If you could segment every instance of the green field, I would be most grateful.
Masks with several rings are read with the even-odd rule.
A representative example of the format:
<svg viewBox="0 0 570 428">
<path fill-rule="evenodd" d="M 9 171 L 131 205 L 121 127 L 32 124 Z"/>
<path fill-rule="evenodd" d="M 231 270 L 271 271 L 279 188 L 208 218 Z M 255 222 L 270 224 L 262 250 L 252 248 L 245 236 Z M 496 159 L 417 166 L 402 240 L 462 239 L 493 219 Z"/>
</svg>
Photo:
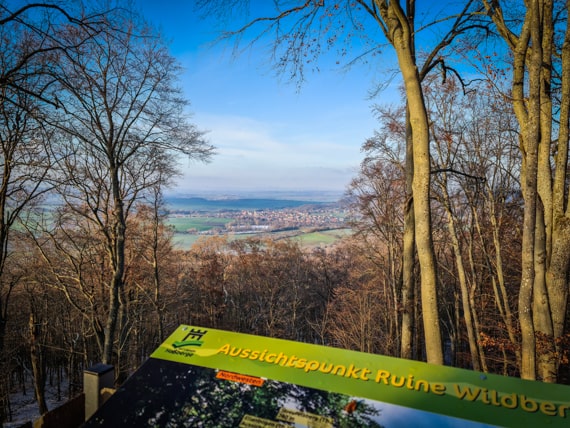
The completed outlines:
<svg viewBox="0 0 570 428">
<path fill-rule="evenodd" d="M 333 244 L 345 237 L 349 236 L 352 233 L 350 229 L 336 229 L 332 230 L 322 231 L 305 233 L 292 237 L 291 239 L 299 241 L 302 247 L 313 247 L 328 246 Z"/>
<path fill-rule="evenodd" d="M 204 217 L 169 217 L 166 222 L 168 224 L 174 227 L 175 232 L 186 232 L 193 229 L 200 232 L 216 228 L 225 228 L 226 224 L 233 220 L 230 218 Z"/>
<path fill-rule="evenodd" d="M 183 250 L 189 250 L 194 244 L 201 236 L 200 235 L 181 233 L 175 233 L 173 240 L 174 243 L 177 248 Z"/>
<path fill-rule="evenodd" d="M 340 229 L 314 232 L 309 229 L 302 229 L 284 230 L 277 232 L 269 233 L 265 231 L 249 234 L 241 234 L 227 233 L 226 225 L 235 220 L 230 217 L 217 217 L 222 210 L 234 211 L 238 210 L 281 209 L 288 207 L 295 207 L 309 203 L 319 205 L 323 202 L 313 202 L 294 200 L 256 199 L 229 199 L 209 200 L 201 198 L 174 198 L 169 200 L 169 204 L 171 215 L 167 218 L 166 223 L 174 228 L 174 241 L 178 248 L 185 250 L 190 249 L 199 238 L 205 239 L 209 236 L 227 236 L 229 241 L 254 237 L 259 238 L 267 238 L 276 240 L 283 239 L 290 239 L 296 241 L 304 248 L 311 248 L 328 246 L 332 245 L 351 233 L 350 229 Z M 194 215 L 176 215 L 176 213 L 190 213 Z M 208 235 L 201 234 L 210 231 Z M 339 216 L 344 214 L 338 212 Z"/>
</svg>

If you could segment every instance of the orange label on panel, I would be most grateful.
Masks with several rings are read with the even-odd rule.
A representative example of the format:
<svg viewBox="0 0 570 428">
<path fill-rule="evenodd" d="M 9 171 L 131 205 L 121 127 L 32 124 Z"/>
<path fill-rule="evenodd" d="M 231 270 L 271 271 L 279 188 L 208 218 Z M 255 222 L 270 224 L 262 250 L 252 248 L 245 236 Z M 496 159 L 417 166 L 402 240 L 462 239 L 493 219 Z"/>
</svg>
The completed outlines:
<svg viewBox="0 0 570 428">
<path fill-rule="evenodd" d="M 243 383 L 259 387 L 263 385 L 264 381 L 262 378 L 251 376 L 234 373 L 225 371 L 219 371 L 216 376 L 216 378 L 226 380 Z"/>
</svg>

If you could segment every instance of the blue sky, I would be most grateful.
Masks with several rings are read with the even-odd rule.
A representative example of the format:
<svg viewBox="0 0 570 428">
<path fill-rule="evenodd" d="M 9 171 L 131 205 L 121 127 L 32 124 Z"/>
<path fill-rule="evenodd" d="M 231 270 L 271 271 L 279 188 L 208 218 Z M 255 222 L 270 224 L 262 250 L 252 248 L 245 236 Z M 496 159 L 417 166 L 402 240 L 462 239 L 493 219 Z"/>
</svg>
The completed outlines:
<svg viewBox="0 0 570 428">
<path fill-rule="evenodd" d="M 370 99 L 369 94 L 376 82 L 384 80 L 378 68 L 361 65 L 346 71 L 322 61 L 319 72 L 307 74 L 307 81 L 300 89 L 276 75 L 269 62 L 268 41 L 259 43 L 235 59 L 231 54 L 233 45 L 229 43 L 211 44 L 217 37 L 218 22 L 211 18 L 207 20 L 200 19 L 193 9 L 193 1 L 136 0 L 143 14 L 152 23 L 161 29 L 166 38 L 171 40 L 171 51 L 185 69 L 180 83 L 191 104 L 192 121 L 201 129 L 208 131 L 207 138 L 217 149 L 217 154 L 209 164 L 203 164 L 181 160 L 181 169 L 184 175 L 177 183 L 174 192 L 191 194 L 209 192 L 321 190 L 342 192 L 355 174 L 363 157 L 360 148 L 363 142 L 374 133 L 377 123 L 370 108 L 375 103 L 393 103 L 387 90 L 377 99 Z"/>
</svg>

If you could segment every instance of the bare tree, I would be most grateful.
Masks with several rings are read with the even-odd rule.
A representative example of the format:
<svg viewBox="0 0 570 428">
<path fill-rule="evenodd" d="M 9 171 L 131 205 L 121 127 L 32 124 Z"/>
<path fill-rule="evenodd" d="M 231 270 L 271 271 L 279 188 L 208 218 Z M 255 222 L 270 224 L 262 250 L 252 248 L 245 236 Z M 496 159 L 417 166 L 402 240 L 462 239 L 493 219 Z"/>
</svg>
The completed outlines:
<svg viewBox="0 0 570 428">
<path fill-rule="evenodd" d="M 165 302 L 164 291 L 167 282 L 175 282 L 164 272 L 168 264 L 174 257 L 174 251 L 172 239 L 172 232 L 165 224 L 165 207 L 161 189 L 157 186 L 148 197 L 151 197 L 137 208 L 137 214 L 133 221 L 138 233 L 132 235 L 131 251 L 136 253 L 135 263 L 131 269 L 137 272 L 136 276 L 133 280 L 134 284 L 152 307 L 156 321 L 154 324 L 157 331 L 157 344 L 162 343 L 165 338 L 164 323 Z"/>
<path fill-rule="evenodd" d="M 76 9 L 50 2 L 43 2 L 24 4 L 17 8 L 11 8 L 2 2 L 0 6 L 0 103 L 0 166 L 2 177 L 0 187 L 0 353 L 3 346 L 3 340 L 9 296 L 15 283 L 5 278 L 4 271 L 9 254 L 10 233 L 16 222 L 28 213 L 34 203 L 51 188 L 48 182 L 50 165 L 52 161 L 48 146 L 49 140 L 54 138 L 54 130 L 45 124 L 45 104 L 57 105 L 58 101 L 49 90 L 54 81 L 49 75 L 51 71 L 51 62 L 56 54 L 70 48 L 59 36 L 63 27 L 88 26 L 94 34 L 98 31 L 99 18 L 105 14 L 81 15 Z"/>
<path fill-rule="evenodd" d="M 71 3 L 49 2 L 21 3 L 18 6 L 0 1 L 0 168 L 2 176 L 0 188 L 0 360 L 5 363 L 4 345 L 8 315 L 11 311 L 10 299 L 21 278 L 17 268 L 13 268 L 14 228 L 18 222 L 25 222 L 33 207 L 50 188 L 48 180 L 50 174 L 51 154 L 47 149 L 49 140 L 53 138 L 55 132 L 43 121 L 45 104 L 58 105 L 58 100 L 50 89 L 55 80 L 49 77 L 54 56 L 68 48 L 58 36 L 63 27 L 89 26 L 94 33 L 103 14 L 84 15 Z M 2 396 L 0 420 L 4 420 L 6 398 Z"/>
<path fill-rule="evenodd" d="M 352 226 L 355 238 L 361 241 L 359 252 L 362 252 L 367 247 L 371 265 L 375 265 L 378 287 L 390 290 L 390 298 L 376 304 L 382 306 L 385 314 L 391 315 L 394 335 L 402 343 L 402 336 L 408 333 L 412 335 L 412 323 L 406 321 L 406 317 L 413 317 L 413 310 L 408 312 L 408 301 L 404 302 L 407 296 L 402 295 L 402 281 L 403 269 L 402 264 L 405 196 L 404 157 L 396 147 L 405 145 L 405 136 L 397 132 L 399 121 L 393 121 L 391 112 L 387 111 L 382 114 L 383 119 L 382 130 L 362 146 L 367 156 L 361 164 L 358 176 L 352 180 L 347 192 L 356 213 Z M 401 348 L 399 356 L 410 359 L 413 345 L 410 336 L 409 353 Z M 374 281 L 369 280 L 368 288 Z M 406 331 L 402 331 L 405 325 Z"/>
<path fill-rule="evenodd" d="M 525 202 L 523 226 L 522 273 L 518 305 L 522 336 L 522 355 L 521 376 L 528 379 L 538 378 L 551 382 L 556 381 L 563 350 L 560 345 L 566 330 L 568 299 L 568 276 L 570 269 L 570 207 L 568 195 L 568 151 L 570 128 L 570 30 L 568 23 L 569 3 L 534 0 L 515 7 L 502 1 L 483 2 L 488 13 L 513 56 L 512 77 L 512 101 L 521 132 L 522 175 L 521 180 L 523 197 Z"/>
<path fill-rule="evenodd" d="M 182 155 L 198 160 L 208 160 L 214 149 L 202 139 L 203 133 L 190 123 L 186 112 L 187 104 L 176 85 L 179 67 L 169 53 L 162 39 L 133 13 L 126 10 L 121 10 L 107 16 L 108 27 L 122 30 L 92 34 L 89 28 L 70 28 L 64 37 L 68 44 L 78 48 L 64 51 L 54 71 L 62 108 L 52 112 L 53 123 L 65 136 L 56 147 L 62 158 L 55 168 L 60 178 L 56 188 L 67 209 L 96 228 L 106 250 L 106 266 L 110 273 L 106 319 L 99 340 L 102 361 L 109 363 L 112 359 L 119 312 L 128 297 L 124 295 L 125 273 L 125 247 L 127 232 L 127 220 L 135 208 L 135 203 L 158 186 L 167 185 L 176 172 L 177 155 Z"/>
<path fill-rule="evenodd" d="M 0 103 L 0 170 L 2 177 L 0 189 L 0 308 L 0 349 L 3 349 L 3 338 L 5 330 L 6 316 L 9 297 L 12 289 L 16 283 L 4 275 L 6 264 L 11 254 L 10 250 L 11 232 L 20 219 L 26 215 L 33 205 L 49 188 L 45 181 L 49 174 L 50 160 L 46 147 L 47 142 L 52 133 L 43 127 L 37 120 L 37 116 L 29 112 L 27 108 L 32 106 L 28 95 L 14 94 L 9 95 L 16 103 Z M 4 87 L 4 94 L 8 95 L 9 89 Z"/>
<path fill-rule="evenodd" d="M 416 37 L 419 30 L 416 26 L 416 1 L 407 1 L 404 7 L 401 2 L 368 0 L 329 2 L 309 0 L 294 3 L 274 1 L 274 13 L 268 12 L 263 16 L 248 15 L 248 22 L 234 31 L 226 33 L 226 37 L 236 36 L 238 41 L 245 32 L 259 30 L 254 37 L 255 42 L 265 35 L 271 35 L 274 45 L 274 59 L 277 66 L 295 79 L 303 81 L 307 67 L 312 68 L 316 57 L 332 47 L 337 47 L 342 56 L 350 47 L 338 42 L 359 37 L 369 42 L 370 52 L 377 52 L 379 48 L 378 40 L 383 37 L 394 50 L 405 90 L 409 119 L 410 156 L 406 164 L 411 178 L 411 200 L 413 204 L 414 234 L 420 268 L 422 311 L 425 331 L 427 361 L 443 364 L 442 344 L 438 311 L 436 262 L 433 247 L 430 207 L 430 165 L 428 117 L 424 102 L 421 83 L 424 76 L 439 64 L 445 68 L 443 56 L 447 47 L 461 34 L 471 28 L 469 12 L 474 2 L 468 0 L 463 7 L 436 21 L 443 36 L 435 39 L 421 66 L 416 56 Z M 230 14 L 248 2 L 238 0 L 230 4 L 213 0 L 203 0 L 197 3 L 211 13 Z M 411 239 L 406 239 L 406 248 L 410 248 Z M 406 275 L 406 280 L 412 280 L 411 275 Z M 408 343 L 402 348 L 410 349 Z M 413 264 L 406 263 L 410 270 Z M 409 228 L 412 223 L 406 222 Z"/>
<path fill-rule="evenodd" d="M 2 52 L 3 58 L 0 68 L 0 87 L 22 95 L 27 94 L 37 101 L 57 106 L 59 102 L 53 91 L 48 91 L 54 79 L 42 79 L 40 85 L 30 86 L 29 81 L 37 82 L 39 78 L 44 77 L 50 73 L 52 64 L 56 56 L 68 49 L 79 46 L 84 40 L 77 40 L 74 46 L 65 44 L 59 36 L 65 27 L 80 27 L 89 28 L 88 37 L 106 29 L 104 17 L 107 11 L 103 10 L 96 10 L 91 14 L 85 13 L 85 9 L 78 8 L 70 3 L 61 1 L 52 2 L 31 2 L 11 7 L 2 2 L 0 6 L 0 30 L 2 37 Z M 0 101 L 11 103 L 18 101 L 9 97 L 3 96 Z"/>
<path fill-rule="evenodd" d="M 494 363 L 499 348 L 507 349 L 501 369 L 512 374 L 518 373 L 516 350 L 518 343 L 516 320 L 511 310 L 512 300 L 518 289 L 507 284 L 520 274 L 511 249 L 507 264 L 510 274 L 505 274 L 503 258 L 507 248 L 517 250 L 518 228 L 504 228 L 508 209 L 509 223 L 516 223 L 519 161 L 515 148 L 518 137 L 517 128 L 508 100 L 486 82 L 470 84 L 467 92 L 453 75 L 443 81 L 433 75 L 422 82 L 429 115 L 432 150 L 433 199 L 432 210 L 437 232 L 434 244 L 437 253 L 442 297 L 440 311 L 448 314 L 448 327 L 454 355 L 458 364 L 484 371 L 497 369 L 497 364 L 489 369 L 480 338 L 485 337 L 485 346 L 491 351 Z M 404 211 L 404 176 L 405 116 L 400 108 L 386 109 L 379 108 L 380 130 L 362 146 L 366 155 L 358 175 L 350 185 L 349 194 L 359 215 L 352 226 L 361 241 L 367 244 L 369 258 L 392 260 L 381 252 L 394 247 L 388 254 L 401 254 Z M 393 293 L 398 311 L 393 317 L 403 319 L 406 308 L 401 284 L 397 284 Z M 378 276 L 393 271 L 391 262 L 382 262 Z M 490 300 L 480 296 L 494 296 L 496 306 L 491 311 Z M 398 334 L 404 334 L 403 320 L 397 327 Z M 466 348 L 470 350 L 464 358 L 461 350 Z M 398 276 L 398 267 L 390 276 Z"/>
<path fill-rule="evenodd" d="M 464 199 L 459 184 L 464 178 L 471 181 L 474 187 L 483 182 L 485 177 L 470 176 L 462 163 L 460 152 L 466 138 L 465 133 L 466 124 L 464 119 L 467 109 L 462 106 L 461 94 L 456 79 L 448 79 L 445 85 L 438 85 L 436 81 L 431 81 L 431 87 L 427 90 L 431 96 L 427 97 L 429 107 L 434 118 L 431 129 L 431 134 L 435 145 L 434 156 L 434 183 L 439 188 L 434 193 L 446 213 L 448 233 L 455 263 L 455 269 L 460 290 L 462 315 L 467 333 L 471 364 L 476 371 L 487 371 L 485 359 L 478 344 L 479 330 L 478 315 L 470 297 L 476 283 L 468 271 L 468 265 L 466 258 L 468 239 L 462 239 L 462 231 L 470 228 L 468 215 L 469 211 L 464 209 Z"/>
</svg>

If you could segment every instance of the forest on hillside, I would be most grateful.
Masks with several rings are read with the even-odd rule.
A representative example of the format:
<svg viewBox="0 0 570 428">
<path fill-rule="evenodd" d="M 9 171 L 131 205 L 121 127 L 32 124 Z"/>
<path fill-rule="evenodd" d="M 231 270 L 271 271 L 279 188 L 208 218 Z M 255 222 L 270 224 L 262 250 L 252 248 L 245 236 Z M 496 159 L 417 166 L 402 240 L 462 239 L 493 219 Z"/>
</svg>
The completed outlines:
<svg viewBox="0 0 570 428">
<path fill-rule="evenodd" d="M 351 205 L 353 235 L 330 247 L 305 250 L 295 241 L 256 239 L 234 241 L 218 236 L 199 240 L 189 251 L 177 249 L 165 218 L 163 193 L 177 173 L 174 160 L 181 156 L 207 162 L 215 150 L 186 113 L 187 103 L 178 87 L 179 65 L 158 32 L 131 9 L 55 1 L 14 5 L 0 0 L 0 133 L 2 181 L 0 193 L 0 420 L 10 419 L 10 394 L 32 378 L 40 413 L 47 411 L 45 386 L 56 384 L 65 396 L 72 397 L 82 388 L 82 371 L 98 361 L 114 365 L 118 385 L 181 323 L 334 346 L 549 382 L 570 383 L 568 290 L 570 265 L 570 213 L 567 170 L 570 121 L 570 3 L 531 0 L 505 10 L 502 1 L 455 1 L 447 16 L 423 16 L 425 27 L 415 27 L 415 2 L 367 1 L 283 3 L 272 19 L 247 15 L 248 22 L 227 37 L 257 29 L 274 38 L 281 70 L 300 80 L 308 64 L 304 59 L 339 44 L 337 30 L 354 36 L 373 26 L 395 52 L 402 79 L 402 104 L 374 106 L 379 128 L 362 146 L 363 160 L 346 193 Z M 199 7 L 224 15 L 216 0 L 198 2 Z M 415 32 L 424 28 L 434 29 L 419 47 Z"/>
</svg>

